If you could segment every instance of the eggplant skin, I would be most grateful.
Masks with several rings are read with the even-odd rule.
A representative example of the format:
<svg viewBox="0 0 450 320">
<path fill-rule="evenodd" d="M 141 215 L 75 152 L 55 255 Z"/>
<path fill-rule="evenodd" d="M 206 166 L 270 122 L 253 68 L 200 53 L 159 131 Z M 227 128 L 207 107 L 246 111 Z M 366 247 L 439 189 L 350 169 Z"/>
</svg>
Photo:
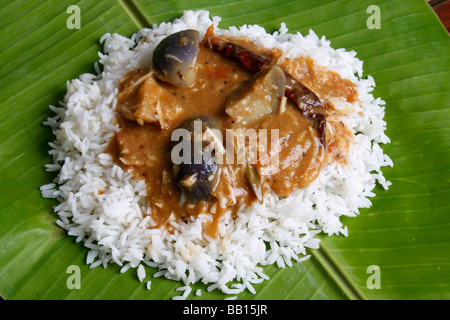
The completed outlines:
<svg viewBox="0 0 450 320">
<path fill-rule="evenodd" d="M 163 39 L 154 50 L 152 61 L 156 77 L 160 80 L 176 86 L 190 87 L 195 81 L 196 72 L 195 65 L 199 50 L 199 44 L 200 40 L 199 31 L 188 29 L 170 35 Z"/>
<path fill-rule="evenodd" d="M 214 129 L 219 129 L 217 121 L 212 117 L 203 116 L 191 118 L 183 122 L 178 128 L 187 130 L 190 134 L 190 155 L 188 161 L 179 163 L 174 163 L 171 156 L 172 166 L 172 174 L 176 185 L 182 193 L 186 202 L 195 203 L 208 200 L 213 187 L 216 181 L 218 169 L 218 164 L 215 158 L 208 152 L 204 152 L 207 144 L 201 142 L 201 162 L 195 159 L 194 140 L 194 125 L 196 121 L 201 122 L 202 134 L 207 128 Z M 172 142 L 169 147 L 170 153 L 177 144 Z"/>
</svg>

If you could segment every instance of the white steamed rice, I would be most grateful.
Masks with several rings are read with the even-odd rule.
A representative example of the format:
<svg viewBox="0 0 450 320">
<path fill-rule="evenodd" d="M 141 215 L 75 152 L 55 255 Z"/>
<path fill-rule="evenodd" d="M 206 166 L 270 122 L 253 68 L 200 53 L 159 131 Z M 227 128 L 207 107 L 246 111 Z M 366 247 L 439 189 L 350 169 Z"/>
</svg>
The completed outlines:
<svg viewBox="0 0 450 320">
<path fill-rule="evenodd" d="M 42 197 L 58 199 L 59 204 L 53 208 L 58 216 L 57 224 L 89 249 L 86 260 L 91 267 L 115 263 L 122 267 L 121 273 L 136 267 L 138 280 L 142 282 L 146 276 L 144 264 L 158 269 L 155 275 L 183 282 L 183 295 L 177 298 L 185 298 L 191 291 L 188 285 L 200 281 L 208 285 L 207 291 L 218 289 L 227 294 L 237 294 L 245 290 L 255 293 L 252 285 L 270 279 L 263 272 L 263 266 L 273 264 L 281 268 L 308 259 L 307 248 L 319 249 L 318 233 L 347 236 L 347 227 L 340 222 L 340 216 L 356 216 L 361 208 L 371 207 L 369 198 L 375 196 L 372 191 L 377 183 L 387 189 L 390 183 L 382 176 L 381 167 L 394 165 L 379 145 L 390 142 L 385 133 L 384 102 L 370 93 L 376 85 L 371 77 L 363 78 L 362 61 L 356 58 L 356 53 L 331 48 L 329 41 L 311 31 L 306 35 L 289 34 L 284 23 L 276 33 L 269 34 L 260 26 L 246 25 L 225 30 L 218 28 L 219 17 L 209 17 L 208 11 L 185 11 L 182 17 L 170 23 L 164 23 L 140 30 L 129 39 L 117 34 L 106 34 L 100 39 L 105 51 L 99 54 L 99 62 L 103 67 L 103 71 L 95 64 L 97 74 L 85 74 L 67 83 L 67 94 L 59 107 L 49 106 L 56 114 L 44 123 L 52 128 L 56 139 L 50 145 L 53 164 L 46 165 L 46 170 L 59 172 L 53 183 L 41 187 Z M 169 233 L 162 229 L 152 228 L 153 224 L 146 201 L 146 187 L 144 181 L 133 180 L 131 175 L 113 163 L 111 156 L 104 152 L 110 139 L 118 127 L 114 122 L 119 81 L 129 71 L 147 66 L 151 63 L 152 52 L 161 39 L 170 34 L 185 29 L 197 29 L 202 37 L 212 23 L 216 33 L 248 37 L 260 46 L 281 48 L 290 58 L 302 55 L 311 57 L 319 64 L 354 82 L 358 86 L 360 110 L 341 119 L 356 134 L 354 143 L 350 148 L 345 167 L 335 163 L 324 168 L 317 179 L 306 188 L 294 192 L 290 197 L 281 200 L 269 195 L 263 205 L 257 203 L 241 210 L 235 219 L 224 215 L 219 225 L 220 235 L 218 239 L 205 239 L 202 230 L 202 218 L 187 223 L 173 222 L 175 233 Z M 357 109 L 359 105 L 340 101 L 333 101 L 339 107 Z"/>
</svg>

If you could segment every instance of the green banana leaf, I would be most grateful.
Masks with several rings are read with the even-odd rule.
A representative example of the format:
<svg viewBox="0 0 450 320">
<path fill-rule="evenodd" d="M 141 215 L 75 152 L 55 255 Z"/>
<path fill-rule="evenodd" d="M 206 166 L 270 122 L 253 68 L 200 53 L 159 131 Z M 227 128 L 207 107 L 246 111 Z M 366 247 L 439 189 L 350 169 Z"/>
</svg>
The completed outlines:
<svg viewBox="0 0 450 320">
<path fill-rule="evenodd" d="M 249 0 L 241 1 L 197 0 L 161 1 L 149 0 L 49 1 L 1 0 L 0 5 L 0 173 L 0 295 L 5 299 L 168 299 L 180 293 L 175 290 L 183 284 L 151 276 L 157 271 L 147 267 L 147 278 L 141 283 L 133 269 L 121 274 L 119 266 L 112 265 L 90 269 L 85 263 L 88 250 L 58 227 L 53 209 L 55 201 L 41 198 L 39 187 L 50 182 L 54 176 L 44 171 L 44 165 L 51 162 L 48 143 L 53 137 L 50 129 L 41 124 L 52 114 L 47 105 L 55 105 L 64 98 L 66 81 L 88 72 L 94 72 L 93 65 L 101 48 L 99 40 L 103 34 L 116 32 L 129 37 L 140 28 L 176 18 L 186 9 L 208 9 L 211 14 L 223 16 L 220 27 L 225 28 L 232 25 L 260 24 L 273 33 L 284 21 L 290 32 L 314 30 L 319 36 L 325 35 L 333 47 L 357 51 L 357 57 L 363 60 L 365 75 L 372 74 L 377 84 L 374 95 L 386 101 L 387 134 L 392 142 L 382 147 L 392 159 L 395 167 L 383 169 L 386 178 L 393 183 L 388 191 L 377 186 L 372 208 L 361 210 L 359 216 L 340 220 L 349 228 L 349 236 L 320 236 L 322 248 L 308 251 L 311 259 L 282 269 L 270 265 L 264 269 L 271 279 L 255 286 L 257 294 L 242 292 L 237 299 L 450 299 L 450 168 L 450 40 L 448 34 L 425 0 L 375 0 L 371 1 L 325 0 L 315 1 Z M 216 291 L 207 292 L 204 284 L 194 284 L 192 290 L 202 289 L 201 297 L 190 293 L 189 299 L 222 299 L 228 296 Z M 68 282 L 70 265 L 80 267 L 81 289 L 69 289 Z M 80 29 L 69 29 L 70 5 L 78 5 L 81 14 Z M 370 4 L 378 6 L 381 18 L 379 28 L 369 29 L 372 12 L 368 8 Z M 371 285 L 374 274 L 378 276 L 378 287 Z M 146 280 L 152 280 L 151 290 L 145 289 Z"/>
</svg>

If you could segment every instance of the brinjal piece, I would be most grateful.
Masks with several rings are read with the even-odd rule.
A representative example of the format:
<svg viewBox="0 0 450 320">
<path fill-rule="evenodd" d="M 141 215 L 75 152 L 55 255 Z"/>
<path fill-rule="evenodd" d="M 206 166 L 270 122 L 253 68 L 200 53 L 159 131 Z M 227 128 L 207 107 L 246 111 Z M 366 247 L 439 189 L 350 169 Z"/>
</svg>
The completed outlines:
<svg viewBox="0 0 450 320">
<path fill-rule="evenodd" d="M 196 72 L 195 67 L 196 60 L 199 52 L 199 44 L 200 40 L 198 31 L 190 29 L 188 29 L 169 35 L 161 41 L 155 49 L 152 60 L 156 76 L 159 80 L 178 86 L 190 87 L 195 81 Z"/>
<path fill-rule="evenodd" d="M 216 160 L 214 148 L 211 148 L 211 135 L 215 135 L 214 130 L 220 130 L 217 121 L 211 117 L 194 117 L 183 122 L 175 131 L 182 133 L 183 141 L 176 143 L 172 142 L 170 146 L 172 167 L 172 172 L 176 185 L 181 190 L 186 202 L 195 203 L 208 200 L 212 189 L 216 181 L 216 177 L 218 169 L 218 164 Z M 182 151 L 183 155 L 179 156 Z M 205 137 L 209 134 L 209 138 Z"/>
<path fill-rule="evenodd" d="M 233 92 L 225 104 L 225 109 L 226 113 L 239 123 L 246 124 L 250 124 L 277 110 L 285 91 L 286 83 L 285 75 L 281 68 L 277 65 L 273 65 L 265 69 L 254 74 L 252 78 L 242 86 Z"/>
</svg>

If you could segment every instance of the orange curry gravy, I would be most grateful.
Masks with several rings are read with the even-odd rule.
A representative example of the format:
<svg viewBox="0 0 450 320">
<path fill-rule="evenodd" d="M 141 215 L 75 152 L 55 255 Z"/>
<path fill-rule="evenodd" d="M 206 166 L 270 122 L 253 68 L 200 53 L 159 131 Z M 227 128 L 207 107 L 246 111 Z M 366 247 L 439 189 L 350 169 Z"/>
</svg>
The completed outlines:
<svg viewBox="0 0 450 320">
<path fill-rule="evenodd" d="M 159 81 L 153 76 L 151 68 L 132 71 L 121 80 L 118 96 L 117 124 L 121 127 L 110 142 L 108 150 L 117 164 L 130 171 L 136 179 L 144 179 L 146 183 L 148 201 L 151 211 L 152 218 L 158 227 L 165 225 L 170 229 L 168 221 L 181 219 L 186 221 L 203 213 L 210 215 L 210 223 L 205 226 L 205 234 L 211 237 L 216 237 L 218 233 L 217 224 L 220 216 L 230 211 L 234 216 L 242 205 L 248 205 L 259 199 L 246 177 L 244 166 L 237 164 L 220 164 L 216 183 L 208 200 L 196 204 L 180 202 L 181 191 L 176 187 L 172 174 L 169 145 L 172 131 L 178 127 L 183 121 L 194 116 L 214 116 L 218 121 L 225 140 L 225 129 L 235 127 L 232 119 L 225 113 L 224 105 L 229 95 L 253 75 L 234 60 L 227 59 L 207 48 L 201 46 L 196 63 L 197 71 L 195 84 L 191 87 L 177 87 Z M 305 117 L 294 104 L 284 98 L 279 110 L 266 116 L 250 128 L 261 129 L 279 129 L 279 170 L 271 175 L 261 176 L 262 193 L 272 191 L 283 198 L 289 195 L 295 190 L 306 187 L 317 177 L 322 167 L 333 161 L 345 161 L 345 155 L 354 134 L 341 122 L 330 118 L 327 122 L 327 144 L 325 148 L 320 143 L 312 120 Z M 343 80 L 335 73 L 316 67 L 310 58 L 300 58 L 284 62 L 292 66 L 292 76 L 308 85 L 311 90 L 318 93 L 319 97 L 324 95 L 342 97 L 351 102 L 355 100 L 355 85 L 347 80 Z M 142 106 L 147 104 L 154 106 L 149 109 L 136 110 L 136 106 Z M 135 120 L 129 112 L 140 115 Z M 151 113 L 158 109 L 158 116 Z"/>
</svg>

